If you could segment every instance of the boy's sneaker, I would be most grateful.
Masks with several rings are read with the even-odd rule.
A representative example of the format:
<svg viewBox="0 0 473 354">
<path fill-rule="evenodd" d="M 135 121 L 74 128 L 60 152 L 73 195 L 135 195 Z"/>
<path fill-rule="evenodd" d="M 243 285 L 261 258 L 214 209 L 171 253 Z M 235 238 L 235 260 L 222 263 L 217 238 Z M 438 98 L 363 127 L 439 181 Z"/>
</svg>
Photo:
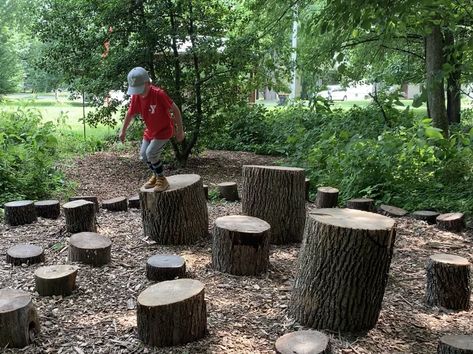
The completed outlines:
<svg viewBox="0 0 473 354">
<path fill-rule="evenodd" d="M 146 189 L 152 188 L 156 186 L 157 180 L 156 175 L 152 174 L 154 175 L 142 186 Z"/>
<path fill-rule="evenodd" d="M 155 192 L 161 192 L 166 190 L 169 188 L 169 184 L 165 176 L 158 176 L 156 179 L 156 183 L 154 189 Z"/>
</svg>

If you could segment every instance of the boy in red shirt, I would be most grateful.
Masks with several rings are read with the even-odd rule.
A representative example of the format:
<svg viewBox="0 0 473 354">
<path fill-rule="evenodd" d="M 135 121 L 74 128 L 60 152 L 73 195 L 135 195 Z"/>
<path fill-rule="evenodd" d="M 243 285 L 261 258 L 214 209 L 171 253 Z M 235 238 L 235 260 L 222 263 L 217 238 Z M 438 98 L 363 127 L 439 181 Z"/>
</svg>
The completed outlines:
<svg viewBox="0 0 473 354">
<path fill-rule="evenodd" d="M 146 127 L 144 131 L 140 153 L 141 159 L 147 163 L 153 174 L 149 181 L 144 185 L 144 188 L 154 188 L 154 191 L 160 192 L 165 190 L 170 186 L 163 174 L 163 164 L 160 157 L 163 148 L 170 138 L 175 135 L 178 142 L 182 142 L 185 136 L 182 122 L 181 113 L 177 106 L 161 88 L 152 85 L 147 71 L 141 67 L 135 67 L 128 73 L 128 83 L 129 87 L 127 93 L 132 96 L 130 105 L 124 120 L 123 126 L 119 134 L 119 138 L 123 142 L 125 141 L 126 131 L 134 116 L 138 114 L 143 118 Z"/>
</svg>

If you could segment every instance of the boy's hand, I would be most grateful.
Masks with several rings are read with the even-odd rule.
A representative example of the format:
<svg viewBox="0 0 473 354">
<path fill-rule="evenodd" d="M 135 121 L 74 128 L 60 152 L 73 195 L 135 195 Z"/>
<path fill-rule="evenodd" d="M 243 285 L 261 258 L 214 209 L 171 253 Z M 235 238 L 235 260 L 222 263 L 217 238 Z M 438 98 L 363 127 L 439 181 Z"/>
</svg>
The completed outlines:
<svg viewBox="0 0 473 354">
<path fill-rule="evenodd" d="M 185 138 L 185 134 L 183 130 L 182 129 L 178 129 L 180 130 L 177 130 L 175 135 L 176 137 L 177 142 L 181 143 L 184 139 Z"/>
</svg>

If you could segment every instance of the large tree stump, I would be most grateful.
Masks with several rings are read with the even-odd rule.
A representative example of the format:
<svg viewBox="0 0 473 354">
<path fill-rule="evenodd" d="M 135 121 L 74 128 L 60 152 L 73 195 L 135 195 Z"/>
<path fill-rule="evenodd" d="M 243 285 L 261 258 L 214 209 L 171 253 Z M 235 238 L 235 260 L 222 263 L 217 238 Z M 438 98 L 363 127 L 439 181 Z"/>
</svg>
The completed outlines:
<svg viewBox="0 0 473 354">
<path fill-rule="evenodd" d="M 93 232 L 97 231 L 96 222 L 96 211 L 94 203 L 89 201 L 83 200 L 76 200 L 64 204 L 63 206 L 66 222 L 66 228 L 68 232 L 72 233 L 76 233 L 88 231 Z"/>
<path fill-rule="evenodd" d="M 19 244 L 9 248 L 7 251 L 7 255 L 6 259 L 8 263 L 15 265 L 27 264 L 28 265 L 44 262 L 45 257 L 44 256 L 44 252 L 41 247 L 29 244 Z"/>
<path fill-rule="evenodd" d="M 427 273 L 426 298 L 426 303 L 431 306 L 440 306 L 448 309 L 457 310 L 468 310 L 470 307 L 470 296 L 471 292 L 470 283 L 470 264 L 467 259 L 458 256 L 445 254 L 435 254 L 430 257 L 426 267 Z"/>
<path fill-rule="evenodd" d="M 139 195 L 135 195 L 135 196 L 129 198 L 128 201 L 128 207 L 131 208 L 140 209 L 140 200 Z"/>
<path fill-rule="evenodd" d="M 61 295 L 66 296 L 72 293 L 76 286 L 76 279 L 78 267 L 71 265 L 54 265 L 50 266 L 39 267 L 35 272 L 35 287 L 38 294 L 42 296 Z"/>
<path fill-rule="evenodd" d="M 440 337 L 437 349 L 437 354 L 473 354 L 473 335 L 447 335 Z"/>
<path fill-rule="evenodd" d="M 82 232 L 71 236 L 69 242 L 69 261 L 73 262 L 75 261 L 96 266 L 100 266 L 109 263 L 111 260 L 111 241 L 107 237 L 91 232 Z"/>
<path fill-rule="evenodd" d="M 212 262 L 214 269 L 219 271 L 236 275 L 256 275 L 266 271 L 269 263 L 270 224 L 258 218 L 247 216 L 234 215 L 221 217 L 216 219 L 213 231 Z"/>
<path fill-rule="evenodd" d="M 159 244 L 192 244 L 208 235 L 208 211 L 202 183 L 200 176 L 193 174 L 185 174 L 167 177 L 170 187 L 163 192 L 156 192 L 152 189 L 147 189 L 141 188 L 140 195 L 144 234 L 154 240 Z"/>
<path fill-rule="evenodd" d="M 443 214 L 439 215 L 436 219 L 437 225 L 439 228 L 444 229 L 450 231 L 458 232 L 462 231 L 465 227 L 465 221 L 464 214 L 462 213 L 446 213 L 448 214 Z"/>
<path fill-rule="evenodd" d="M 407 215 L 408 212 L 406 210 L 393 206 L 382 204 L 378 207 L 378 212 L 383 215 L 391 217 L 401 217 Z"/>
<path fill-rule="evenodd" d="M 303 330 L 286 334 L 278 338 L 275 344 L 276 353 L 281 354 L 331 354 L 332 352 L 329 338 L 324 334 L 320 332 L 311 330 Z"/>
<path fill-rule="evenodd" d="M 37 216 L 50 219 L 56 219 L 59 217 L 60 213 L 60 204 L 58 200 L 44 200 L 42 201 L 38 201 L 34 203 L 35 208 Z"/>
<path fill-rule="evenodd" d="M 338 200 L 339 190 L 335 188 L 329 187 L 319 187 L 318 189 L 317 187 L 316 203 L 316 207 L 319 208 L 333 208 L 337 206 L 338 204 Z"/>
<path fill-rule="evenodd" d="M 268 166 L 261 166 L 247 165 L 243 167 L 243 179 L 242 208 L 243 214 L 256 217 L 266 221 L 271 225 L 271 237 L 270 242 L 274 244 L 284 244 L 301 241 L 303 233 L 305 220 L 305 177 L 304 170 L 300 168 Z"/>
<path fill-rule="evenodd" d="M 77 196 L 71 197 L 70 196 L 69 201 L 82 200 L 90 201 L 90 202 L 94 203 L 95 209 L 97 214 L 99 211 L 99 204 L 98 199 L 96 196 L 84 195 L 82 196 Z"/>
<path fill-rule="evenodd" d="M 217 185 L 220 197 L 228 201 L 235 201 L 239 200 L 237 185 L 235 182 L 222 182 Z"/>
<path fill-rule="evenodd" d="M 38 317 L 30 295 L 26 292 L 20 290 L 4 288 L 0 290 L 0 347 L 4 348 L 7 347 L 22 348 L 32 343 L 40 329 Z"/>
<path fill-rule="evenodd" d="M 33 201 L 27 200 L 20 201 L 16 201 L 8 202 L 4 204 L 5 218 L 5 223 L 9 225 L 14 226 L 28 224 L 35 222 L 37 219 L 36 213 Z"/>
<path fill-rule="evenodd" d="M 199 281 L 190 279 L 179 279 L 177 280 L 165 281 L 154 285 L 146 289 L 138 296 L 137 303 L 137 318 L 138 336 L 145 344 L 160 347 L 180 345 L 203 338 L 206 332 L 207 319 L 206 306 L 204 298 L 204 284 Z"/>
<path fill-rule="evenodd" d="M 347 208 L 354 209 L 371 212 L 374 208 L 374 200 L 369 198 L 358 198 L 356 199 L 351 199 L 347 201 Z"/>
<path fill-rule="evenodd" d="M 411 214 L 413 218 L 423 221 L 427 222 L 427 223 L 432 225 L 436 223 L 436 218 L 440 215 L 438 212 L 426 210 L 422 210 L 420 211 L 416 211 Z"/>
<path fill-rule="evenodd" d="M 154 255 L 147 260 L 146 269 L 146 273 L 147 279 L 153 281 L 157 281 L 172 280 L 178 277 L 181 278 L 185 276 L 186 268 L 185 259 L 177 255 Z"/>
<path fill-rule="evenodd" d="M 118 198 L 113 198 L 102 202 L 102 208 L 111 211 L 127 211 L 128 209 L 128 201 L 126 197 L 116 197 Z"/>
<path fill-rule="evenodd" d="M 290 311 L 301 324 L 309 327 L 339 331 L 355 331 L 369 330 L 375 326 L 378 318 L 388 276 L 396 233 L 393 219 L 373 213 L 351 209 L 329 208 L 311 212 L 307 217 L 303 243 L 300 252 L 298 268 L 290 304 Z"/>
</svg>

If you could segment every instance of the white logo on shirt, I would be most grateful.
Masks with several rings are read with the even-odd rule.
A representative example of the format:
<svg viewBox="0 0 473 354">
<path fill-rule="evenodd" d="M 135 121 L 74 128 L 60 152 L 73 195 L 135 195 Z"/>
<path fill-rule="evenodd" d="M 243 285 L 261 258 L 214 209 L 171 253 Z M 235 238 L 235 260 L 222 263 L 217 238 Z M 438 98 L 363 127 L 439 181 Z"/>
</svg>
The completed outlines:
<svg viewBox="0 0 473 354">
<path fill-rule="evenodd" d="M 157 105 L 150 105 L 149 107 L 149 111 L 152 115 L 153 113 L 154 115 L 155 111 Z"/>
</svg>

